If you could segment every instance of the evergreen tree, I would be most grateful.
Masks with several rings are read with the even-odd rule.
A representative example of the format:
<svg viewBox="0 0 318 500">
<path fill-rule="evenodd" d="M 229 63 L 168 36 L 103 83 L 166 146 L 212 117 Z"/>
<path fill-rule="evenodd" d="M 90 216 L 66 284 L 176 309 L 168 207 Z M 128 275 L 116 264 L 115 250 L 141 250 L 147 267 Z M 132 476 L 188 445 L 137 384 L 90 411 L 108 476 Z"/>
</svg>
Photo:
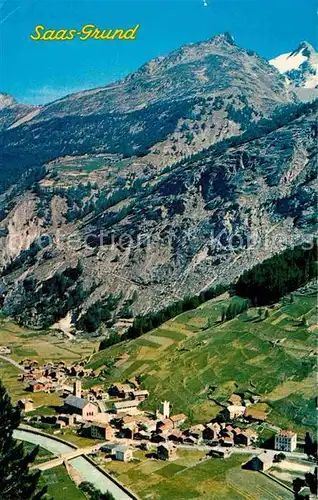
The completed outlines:
<svg viewBox="0 0 318 500">
<path fill-rule="evenodd" d="M 249 298 L 252 302 L 254 306 L 263 306 L 277 302 L 288 293 L 296 290 L 317 276 L 317 241 L 315 240 L 310 248 L 305 248 L 302 246 L 297 246 L 293 248 L 288 248 L 281 253 L 277 254 L 248 270 L 243 272 L 234 286 L 233 293 L 239 296 Z"/>
<path fill-rule="evenodd" d="M 19 426 L 21 419 L 20 409 L 13 406 L 7 393 L 3 385 L 0 380 L 0 499 L 20 500 L 25 499 L 39 500 L 43 498 L 46 491 L 46 487 L 41 490 L 37 488 L 40 476 L 40 471 L 30 471 L 29 466 L 33 463 L 38 452 L 38 447 L 36 447 L 29 453 L 26 454 L 22 443 L 18 444 L 13 437 L 13 431 Z"/>
<path fill-rule="evenodd" d="M 86 495 L 89 500 L 115 500 L 115 497 L 108 491 L 104 493 L 100 493 L 102 492 L 96 488 L 92 483 L 88 482 L 82 482 L 79 486 L 79 487 Z"/>
<path fill-rule="evenodd" d="M 313 449 L 313 441 L 309 432 L 306 432 L 305 438 L 305 442 L 304 451 L 308 456 L 312 455 Z"/>
</svg>

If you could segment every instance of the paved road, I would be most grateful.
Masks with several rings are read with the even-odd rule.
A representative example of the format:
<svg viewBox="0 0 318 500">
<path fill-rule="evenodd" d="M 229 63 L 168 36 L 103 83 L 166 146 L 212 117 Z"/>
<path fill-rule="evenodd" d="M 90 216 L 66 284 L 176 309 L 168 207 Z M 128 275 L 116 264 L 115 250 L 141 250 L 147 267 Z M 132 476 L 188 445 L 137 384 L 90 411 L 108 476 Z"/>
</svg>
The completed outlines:
<svg viewBox="0 0 318 500">
<path fill-rule="evenodd" d="M 236 446 L 228 448 L 234 453 L 241 454 L 247 454 L 258 455 L 262 453 L 266 450 L 262 448 L 258 448 L 249 446 L 245 447 L 234 447 Z M 186 445 L 180 444 L 176 446 L 181 449 L 193 450 L 200 451 L 209 451 L 213 450 L 218 451 L 224 451 L 225 447 L 218 447 L 220 446 L 213 447 L 205 445 Z M 306 459 L 308 458 L 305 453 L 291 452 L 284 452 L 285 456 L 289 458 Z M 268 451 L 274 453 L 274 450 L 267 450 Z M 276 453 L 280 453 L 277 450 Z"/>
<path fill-rule="evenodd" d="M 24 372 L 25 370 L 23 366 L 21 365 L 16 361 L 9 357 L 2 355 L 0 355 L 0 358 L 7 362 L 11 364 L 20 370 Z"/>
</svg>

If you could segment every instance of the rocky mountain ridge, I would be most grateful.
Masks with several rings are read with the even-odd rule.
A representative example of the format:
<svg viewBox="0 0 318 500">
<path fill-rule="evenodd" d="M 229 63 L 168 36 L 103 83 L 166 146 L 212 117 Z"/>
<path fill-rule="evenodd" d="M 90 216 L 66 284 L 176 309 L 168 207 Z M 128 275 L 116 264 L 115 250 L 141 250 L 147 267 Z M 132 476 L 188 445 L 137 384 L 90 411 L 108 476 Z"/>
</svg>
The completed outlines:
<svg viewBox="0 0 318 500">
<path fill-rule="evenodd" d="M 297 49 L 292 52 L 283 54 L 269 61 L 273 66 L 277 68 L 280 73 L 285 76 L 287 85 L 295 90 L 298 97 L 303 100 L 309 100 L 318 97 L 318 54 L 315 50 L 309 43 L 304 41 L 300 43 Z"/>
<path fill-rule="evenodd" d="M 10 126 L 18 125 L 24 118 L 31 119 L 38 111 L 40 107 L 29 105 L 21 104 L 16 101 L 10 94 L 0 93 L 0 131 L 12 127 Z"/>
<path fill-rule="evenodd" d="M 208 41 L 184 47 L 168 56 L 151 61 L 134 74 L 104 89 L 69 96 L 44 107 L 32 119 L 0 134 L 3 150 L 0 172 L 0 258 L 2 269 L 0 288 L 4 312 L 33 327 L 48 326 L 70 312 L 77 323 L 94 307 L 108 307 L 104 317 L 134 314 L 161 307 L 187 294 L 192 295 L 213 284 L 232 281 L 245 269 L 288 245 L 310 240 L 314 223 L 316 142 L 317 138 L 316 104 L 298 104 L 276 69 L 255 54 L 237 47 L 229 35 L 222 35 Z"/>
</svg>

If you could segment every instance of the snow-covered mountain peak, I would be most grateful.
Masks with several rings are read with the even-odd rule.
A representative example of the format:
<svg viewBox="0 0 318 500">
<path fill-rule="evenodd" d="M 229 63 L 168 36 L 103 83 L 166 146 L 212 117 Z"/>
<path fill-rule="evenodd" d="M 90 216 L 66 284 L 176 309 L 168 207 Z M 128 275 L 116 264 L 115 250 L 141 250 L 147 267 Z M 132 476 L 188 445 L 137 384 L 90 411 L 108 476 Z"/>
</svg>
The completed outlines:
<svg viewBox="0 0 318 500">
<path fill-rule="evenodd" d="M 13 105 L 17 103 L 16 102 L 12 96 L 8 94 L 4 93 L 0 93 L 0 109 L 3 109 Z"/>
<path fill-rule="evenodd" d="M 318 85 L 318 54 L 308 42 L 301 42 L 297 49 L 292 52 L 282 54 L 275 58 L 269 61 L 281 74 L 285 75 L 288 84 L 294 87 L 300 88 L 315 89 Z"/>
</svg>

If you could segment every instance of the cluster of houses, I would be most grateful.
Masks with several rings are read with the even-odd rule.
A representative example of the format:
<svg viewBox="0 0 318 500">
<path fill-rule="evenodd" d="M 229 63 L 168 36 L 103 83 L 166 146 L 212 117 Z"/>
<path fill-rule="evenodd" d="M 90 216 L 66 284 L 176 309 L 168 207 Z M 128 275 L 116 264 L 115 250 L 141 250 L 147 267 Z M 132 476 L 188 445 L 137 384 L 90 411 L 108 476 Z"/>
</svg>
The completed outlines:
<svg viewBox="0 0 318 500">
<path fill-rule="evenodd" d="M 18 380 L 27 383 L 26 391 L 35 392 L 52 392 L 64 390 L 72 393 L 72 388 L 66 385 L 66 382 L 69 377 L 85 377 L 94 376 L 93 370 L 84 368 L 84 362 L 68 366 L 63 360 L 56 363 L 50 362 L 40 366 L 38 361 L 27 358 L 20 362 L 20 364 L 23 368 L 23 372 L 18 376 Z"/>
<path fill-rule="evenodd" d="M 38 421 L 49 423 L 59 430 L 67 427 L 76 428 L 80 434 L 96 439 L 104 440 L 107 444 L 103 447 L 107 458 L 125 461 L 133 459 L 132 445 L 148 450 L 155 445 L 157 450 L 157 458 L 168 460 L 175 456 L 177 446 L 181 444 L 190 445 L 210 444 L 220 456 L 229 456 L 231 448 L 236 445 L 245 446 L 253 446 L 258 439 L 258 435 L 251 425 L 252 418 L 248 418 L 248 409 L 260 400 L 252 395 L 249 400 L 242 400 L 241 396 L 233 394 L 217 418 L 206 424 L 187 425 L 187 416 L 183 413 L 171 414 L 170 401 L 164 401 L 155 413 L 143 411 L 140 405 L 149 395 L 148 391 L 141 388 L 136 378 L 125 383 L 114 383 L 106 390 L 99 386 L 93 386 L 88 389 L 83 389 L 80 377 L 93 375 L 91 370 L 85 370 L 81 364 L 68 367 L 63 362 L 47 364 L 40 368 L 35 361 L 23 360 L 24 371 L 20 379 L 27 380 L 31 391 L 36 392 L 39 384 L 54 384 L 55 390 L 59 387 L 63 387 L 63 403 L 56 415 L 44 417 L 25 417 L 28 422 Z M 275 438 L 275 449 L 282 451 L 293 451 L 297 444 L 297 435 L 290 431 L 281 431 Z M 21 399 L 18 404 L 25 413 L 34 409 L 32 399 Z M 269 455 L 264 456 L 263 466 L 256 459 L 253 467 L 264 471 L 270 462 Z M 61 381 L 69 377 L 76 377 L 73 386 L 65 386 Z"/>
<path fill-rule="evenodd" d="M 248 421 L 253 421 L 264 422 L 268 416 L 264 410 L 260 409 L 255 406 L 260 400 L 260 396 L 251 394 L 250 393 L 249 397 L 244 398 L 238 394 L 233 393 L 228 401 L 228 403 L 221 412 L 221 416 L 222 415 L 226 421 L 232 421 L 238 419 L 244 419 Z"/>
</svg>

